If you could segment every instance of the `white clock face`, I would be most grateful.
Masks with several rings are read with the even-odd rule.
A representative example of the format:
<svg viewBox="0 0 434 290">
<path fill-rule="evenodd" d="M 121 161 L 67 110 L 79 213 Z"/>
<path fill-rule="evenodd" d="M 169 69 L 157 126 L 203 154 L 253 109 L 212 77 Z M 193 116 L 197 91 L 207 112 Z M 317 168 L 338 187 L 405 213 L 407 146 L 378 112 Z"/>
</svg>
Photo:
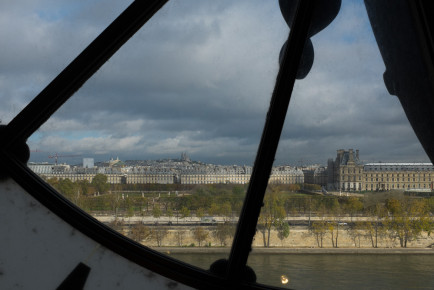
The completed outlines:
<svg viewBox="0 0 434 290">
<path fill-rule="evenodd" d="M 0 187 L 1 196 L 0 204 L 2 221 L 0 230 L 9 234 L 0 236 L 0 244 L 9 250 L 0 252 L 0 267 L 1 273 L 0 284 L 3 289 L 54 289 L 60 286 L 66 287 L 58 289 L 82 289 L 74 287 L 83 285 L 85 289 L 143 289 L 143 285 L 150 289 L 191 289 L 142 267 L 124 258 L 84 235 L 57 216 L 30 195 L 12 180 L 8 179 L 1 182 Z"/>
</svg>

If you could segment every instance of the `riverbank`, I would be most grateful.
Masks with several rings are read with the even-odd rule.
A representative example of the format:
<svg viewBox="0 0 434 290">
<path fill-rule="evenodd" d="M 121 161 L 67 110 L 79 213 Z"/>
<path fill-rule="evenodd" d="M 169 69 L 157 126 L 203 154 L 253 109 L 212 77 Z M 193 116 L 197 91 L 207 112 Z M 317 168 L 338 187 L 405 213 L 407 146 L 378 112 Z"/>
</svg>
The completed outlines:
<svg viewBox="0 0 434 290">
<path fill-rule="evenodd" d="M 322 237 L 316 236 L 310 231 L 308 227 L 299 226 L 291 227 L 288 238 L 280 239 L 277 231 L 271 230 L 269 242 L 269 247 L 264 250 L 276 249 L 289 249 L 296 252 L 305 249 L 309 251 L 331 251 L 336 250 L 351 251 L 376 251 L 383 250 L 387 251 L 410 250 L 431 250 L 432 245 L 434 245 L 434 235 L 429 235 L 425 232 L 420 234 L 417 238 L 407 242 L 407 248 L 401 248 L 398 239 L 391 236 L 383 234 L 378 236 L 376 242 L 373 236 L 371 240 L 371 237 L 367 231 L 360 231 L 358 236 L 355 236 L 349 227 L 345 226 L 341 227 L 336 238 L 336 232 L 333 232 L 333 237 L 330 232 L 324 233 Z M 223 249 L 232 244 L 232 239 L 228 237 L 225 239 L 224 243 L 217 238 L 215 234 L 216 227 L 208 226 L 162 226 L 165 234 L 159 245 L 165 248 L 171 248 L 169 247 L 184 249 L 192 248 L 217 249 Z M 252 243 L 254 250 L 264 249 L 264 241 L 262 233 L 257 232 Z M 146 240 L 138 241 L 147 246 L 157 248 L 158 244 L 155 238 L 149 238 Z M 198 227 L 203 230 L 204 237 L 201 241 L 201 246 L 195 236 L 193 231 Z M 131 228 L 125 225 L 121 232 L 125 235 L 130 236 Z M 374 248 L 375 242 L 378 248 Z"/>
<path fill-rule="evenodd" d="M 430 248 L 253 248 L 251 255 L 258 254 L 304 254 L 340 254 L 363 255 L 434 255 L 434 249 Z M 153 250 L 169 255 L 173 253 L 180 254 L 199 254 L 203 253 L 210 254 L 227 254 L 228 257 L 230 252 L 230 247 L 152 247 Z"/>
</svg>

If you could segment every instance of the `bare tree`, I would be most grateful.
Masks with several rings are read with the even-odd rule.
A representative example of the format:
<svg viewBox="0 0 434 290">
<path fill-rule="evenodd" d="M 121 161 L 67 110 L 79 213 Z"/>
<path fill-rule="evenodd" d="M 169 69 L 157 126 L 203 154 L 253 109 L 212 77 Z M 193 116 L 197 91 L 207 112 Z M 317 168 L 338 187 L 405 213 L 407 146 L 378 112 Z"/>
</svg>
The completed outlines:
<svg viewBox="0 0 434 290">
<path fill-rule="evenodd" d="M 323 246 L 323 240 L 327 231 L 327 223 L 324 221 L 314 221 L 316 222 L 312 222 L 312 224 L 310 228 L 309 227 L 309 231 L 316 239 L 316 240 L 318 247 L 322 248 Z"/>
<path fill-rule="evenodd" d="M 163 240 L 167 235 L 168 234 L 168 230 L 166 227 L 162 226 L 155 226 L 154 231 L 153 229 L 155 241 L 157 242 L 157 246 L 160 247 L 161 247 Z"/>
<path fill-rule="evenodd" d="M 185 231 L 181 230 L 177 230 L 176 233 L 177 242 L 178 246 L 183 246 L 183 240 L 185 236 Z"/>
<path fill-rule="evenodd" d="M 202 226 L 198 226 L 193 229 L 193 233 L 194 239 L 198 242 L 199 248 L 204 240 L 205 241 L 208 236 L 208 232 L 201 227 Z"/>
<path fill-rule="evenodd" d="M 154 233 L 152 229 L 148 226 L 143 225 L 142 223 L 139 223 L 132 226 L 130 233 L 130 237 L 134 240 L 140 243 L 150 240 L 153 237 Z"/>
<path fill-rule="evenodd" d="M 225 223 L 226 224 L 218 224 L 216 228 L 213 232 L 213 236 L 220 242 L 221 246 L 226 246 L 226 240 L 234 235 L 235 227 L 229 224 Z"/>
<path fill-rule="evenodd" d="M 347 228 L 347 232 L 350 237 L 354 243 L 354 246 L 360 248 L 361 246 L 361 239 L 365 237 L 365 231 L 366 233 L 365 226 L 364 227 L 363 223 L 355 223 L 354 225 Z"/>
</svg>

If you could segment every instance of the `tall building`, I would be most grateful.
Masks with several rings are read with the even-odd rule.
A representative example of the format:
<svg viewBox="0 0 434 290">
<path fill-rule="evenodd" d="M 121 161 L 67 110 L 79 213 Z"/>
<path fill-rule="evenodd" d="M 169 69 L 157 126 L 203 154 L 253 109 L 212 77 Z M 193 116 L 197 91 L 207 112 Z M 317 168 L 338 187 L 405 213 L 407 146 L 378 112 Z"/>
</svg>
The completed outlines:
<svg viewBox="0 0 434 290">
<path fill-rule="evenodd" d="M 337 152 L 337 156 L 335 161 L 328 159 L 328 169 L 327 188 L 330 190 L 358 191 L 362 190 L 363 186 L 363 178 L 362 180 L 363 172 L 363 165 L 360 161 L 359 156 L 359 150 L 350 149 L 347 151 L 343 149 L 339 149 Z"/>
</svg>

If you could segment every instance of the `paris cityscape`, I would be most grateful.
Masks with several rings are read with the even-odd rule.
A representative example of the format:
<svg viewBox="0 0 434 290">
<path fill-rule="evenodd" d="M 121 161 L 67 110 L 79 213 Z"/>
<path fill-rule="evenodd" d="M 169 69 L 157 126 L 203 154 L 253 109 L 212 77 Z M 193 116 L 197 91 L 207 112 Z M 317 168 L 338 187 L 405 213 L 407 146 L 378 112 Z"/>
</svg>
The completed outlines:
<svg viewBox="0 0 434 290">
<path fill-rule="evenodd" d="M 270 184 L 309 184 L 316 185 L 324 190 L 353 191 L 383 191 L 396 190 L 420 192 L 429 192 L 433 189 L 434 175 L 434 166 L 430 163 L 401 163 L 381 162 L 364 164 L 360 161 L 359 150 L 347 149 L 349 150 L 339 149 L 335 158 L 329 158 L 326 166 L 315 164 L 295 166 L 273 166 L 269 180 Z M 36 173 L 47 178 L 69 179 L 74 182 L 84 180 L 91 182 L 95 174 L 104 174 L 107 178 L 107 182 L 113 184 L 245 184 L 249 182 L 252 171 L 252 166 L 242 165 L 213 165 L 191 160 L 187 153 L 182 153 L 179 159 L 147 160 L 132 160 L 122 161 L 117 158 L 95 164 L 93 158 L 83 158 L 83 165 L 56 164 L 44 163 L 29 163 L 29 167 Z"/>
<path fill-rule="evenodd" d="M 258 221 L 258 235 L 254 243 L 254 247 L 316 247 L 383 248 L 387 247 L 416 248 L 424 247 L 434 242 L 429 234 L 434 225 L 430 217 L 434 211 L 434 199 L 432 195 L 434 176 L 434 166 L 430 163 L 361 163 L 359 149 L 337 149 L 335 158 L 329 158 L 326 166 L 315 164 L 297 167 L 289 166 L 275 166 L 272 170 L 262 212 Z M 96 162 L 91 158 L 85 158 L 80 166 L 64 164 L 28 163 L 29 168 L 38 174 L 60 193 L 97 219 L 138 242 L 157 248 L 171 246 L 228 247 L 231 243 L 252 171 L 251 166 L 205 164 L 191 159 L 186 153 L 182 153 L 179 159 L 149 160 L 134 160 L 124 161 L 114 158 L 106 162 Z"/>
</svg>

